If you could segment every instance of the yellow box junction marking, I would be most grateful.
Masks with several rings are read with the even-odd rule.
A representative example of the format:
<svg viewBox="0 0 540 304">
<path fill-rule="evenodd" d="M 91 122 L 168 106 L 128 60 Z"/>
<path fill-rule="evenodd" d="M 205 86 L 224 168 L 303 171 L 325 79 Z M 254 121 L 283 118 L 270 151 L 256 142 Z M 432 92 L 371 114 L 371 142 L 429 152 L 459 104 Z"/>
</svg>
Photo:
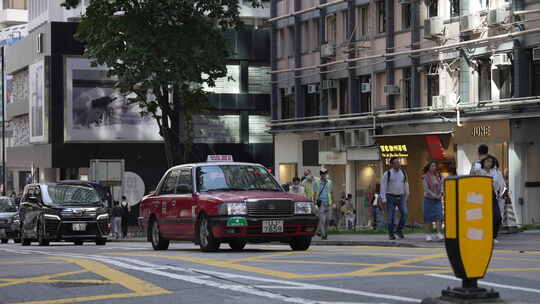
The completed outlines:
<svg viewBox="0 0 540 304">
<path fill-rule="evenodd" d="M 150 296 L 166 294 L 170 294 L 170 292 L 157 286 L 139 279 L 135 277 L 111 268 L 99 262 L 76 258 L 69 258 L 59 257 L 61 258 L 50 258 L 66 262 L 75 264 L 83 268 L 82 270 L 60 273 L 29 278 L 5 279 L 0 278 L 0 281 L 4 281 L 8 283 L 0 284 L 0 287 L 4 287 L 18 284 L 31 283 L 56 283 L 60 282 L 77 283 L 89 283 L 112 284 L 118 284 L 131 291 L 130 293 L 121 293 L 82 297 L 33 301 L 13 303 L 16 304 L 57 304 L 83 302 L 102 300 L 126 298 Z M 67 276 L 90 272 L 105 278 L 106 280 L 63 280 L 55 279 Z"/>
</svg>

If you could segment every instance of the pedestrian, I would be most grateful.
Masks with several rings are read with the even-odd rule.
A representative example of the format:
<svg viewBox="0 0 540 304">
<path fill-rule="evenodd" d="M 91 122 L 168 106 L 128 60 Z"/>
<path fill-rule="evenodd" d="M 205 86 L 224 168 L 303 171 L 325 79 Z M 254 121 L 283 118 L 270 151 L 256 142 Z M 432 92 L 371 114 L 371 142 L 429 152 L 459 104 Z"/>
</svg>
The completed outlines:
<svg viewBox="0 0 540 304">
<path fill-rule="evenodd" d="M 352 194 L 347 194 L 347 197 L 346 197 L 344 206 L 342 208 L 342 213 L 344 214 L 345 218 L 346 226 L 347 230 L 354 230 L 355 226 L 355 222 L 356 212 L 354 207 L 352 203 Z"/>
<path fill-rule="evenodd" d="M 122 210 L 122 234 L 123 238 L 127 238 L 128 227 L 130 211 L 130 206 L 125 196 L 122 196 L 122 200 L 120 206 Z"/>
<path fill-rule="evenodd" d="M 388 222 L 388 231 L 390 240 L 395 240 L 397 236 L 402 239 L 404 238 L 403 231 L 406 221 L 408 213 L 407 210 L 407 201 L 409 194 L 409 186 L 406 172 L 401 167 L 400 160 L 397 156 L 390 159 L 391 168 L 384 173 L 381 184 L 381 196 L 382 202 L 387 206 Z M 395 226 L 396 218 L 396 207 L 400 212 L 400 218 L 397 227 Z"/>
<path fill-rule="evenodd" d="M 482 160 L 489 156 L 489 149 L 487 145 L 483 144 L 481 144 L 478 148 L 478 160 L 475 161 L 471 167 L 471 169 L 469 174 L 472 175 L 482 175 L 482 168 L 481 164 Z M 499 169 L 499 161 L 494 156 L 490 156 L 493 158 L 494 162 L 494 166 Z"/>
<path fill-rule="evenodd" d="M 304 189 L 304 196 L 310 199 L 313 199 L 313 188 L 314 178 L 311 172 L 311 170 L 307 169 L 304 171 L 304 175 L 302 179 L 301 183 Z"/>
<path fill-rule="evenodd" d="M 333 196 L 333 188 L 332 181 L 328 177 L 328 170 L 325 168 L 320 168 L 320 179 L 313 184 L 313 192 L 314 196 L 313 199 L 317 204 L 319 208 L 319 232 L 321 233 L 322 239 L 327 239 L 327 232 L 331 214 L 330 213 L 333 203 L 332 194 Z"/>
<path fill-rule="evenodd" d="M 441 200 L 442 198 L 442 179 L 440 174 L 437 169 L 437 165 L 436 161 L 430 161 L 423 169 L 422 183 L 424 191 L 424 200 L 423 204 L 424 210 L 424 223 L 426 236 L 425 238 L 428 243 L 433 240 L 432 234 L 433 232 L 433 222 L 435 222 L 437 232 L 435 236 L 438 241 L 443 241 L 443 236 L 441 232 L 441 223 L 443 219 L 442 204 Z"/>
<path fill-rule="evenodd" d="M 303 196 L 305 195 L 305 191 L 303 186 L 300 183 L 300 178 L 298 177 L 294 177 L 289 191 L 290 193 L 299 195 Z"/>
<path fill-rule="evenodd" d="M 494 156 L 489 155 L 483 159 L 481 163 L 481 170 L 479 175 L 488 176 L 492 177 L 493 189 L 492 198 L 493 212 L 493 238 L 495 243 L 498 243 L 497 236 L 498 238 L 498 232 L 501 225 L 502 220 L 501 211 L 499 205 L 499 200 L 502 200 L 506 187 L 503 175 L 496 166 L 497 161 Z"/>
<path fill-rule="evenodd" d="M 113 235 L 115 239 L 119 239 L 121 237 L 122 229 L 122 210 L 120 206 L 118 201 L 114 201 L 114 206 L 112 212 L 112 227 Z"/>
</svg>

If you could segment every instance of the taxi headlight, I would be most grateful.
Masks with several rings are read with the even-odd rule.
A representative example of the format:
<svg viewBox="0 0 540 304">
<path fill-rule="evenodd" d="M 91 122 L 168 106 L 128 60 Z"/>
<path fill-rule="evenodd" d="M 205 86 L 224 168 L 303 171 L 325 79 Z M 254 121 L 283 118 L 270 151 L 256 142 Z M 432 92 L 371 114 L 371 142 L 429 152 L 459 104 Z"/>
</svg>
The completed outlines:
<svg viewBox="0 0 540 304">
<path fill-rule="evenodd" d="M 314 208 L 314 204 L 311 202 L 296 202 L 295 205 L 295 214 L 313 214 L 315 209 Z"/>
<path fill-rule="evenodd" d="M 220 205 L 219 212 L 220 215 L 246 215 L 247 213 L 247 207 L 245 203 L 224 203 Z"/>
</svg>

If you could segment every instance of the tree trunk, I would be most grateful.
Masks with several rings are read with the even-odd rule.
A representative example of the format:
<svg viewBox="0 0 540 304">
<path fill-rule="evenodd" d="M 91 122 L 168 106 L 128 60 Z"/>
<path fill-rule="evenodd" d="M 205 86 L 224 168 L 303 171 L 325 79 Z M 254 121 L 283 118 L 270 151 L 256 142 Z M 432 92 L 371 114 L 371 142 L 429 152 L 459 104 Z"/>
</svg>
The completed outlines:
<svg viewBox="0 0 540 304">
<path fill-rule="evenodd" d="M 162 133 L 163 133 L 165 153 L 168 167 L 171 167 L 177 165 L 183 164 L 184 162 L 181 144 L 180 139 L 174 131 L 169 128 L 164 127 Z"/>
</svg>

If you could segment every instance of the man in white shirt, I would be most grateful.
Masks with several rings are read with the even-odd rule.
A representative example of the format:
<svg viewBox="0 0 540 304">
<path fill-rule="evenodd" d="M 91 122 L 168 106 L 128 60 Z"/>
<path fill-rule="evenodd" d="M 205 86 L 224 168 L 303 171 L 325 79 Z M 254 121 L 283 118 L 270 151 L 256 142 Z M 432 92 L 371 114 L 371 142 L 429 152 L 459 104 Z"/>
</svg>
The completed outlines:
<svg viewBox="0 0 540 304">
<path fill-rule="evenodd" d="M 469 174 L 472 175 L 481 175 L 481 169 L 482 171 L 481 163 L 483 159 L 487 157 L 489 153 L 489 149 L 487 145 L 483 144 L 481 144 L 478 148 L 478 160 L 473 163 Z"/>
<path fill-rule="evenodd" d="M 407 201 L 409 194 L 409 186 L 406 172 L 401 167 L 399 158 L 393 156 L 390 160 L 392 168 L 385 172 L 383 175 L 381 183 L 381 199 L 387 208 L 388 220 L 388 231 L 390 240 L 395 240 L 397 235 L 401 239 L 405 238 L 402 231 L 405 225 L 408 213 L 407 210 Z M 396 216 L 395 217 L 396 207 L 400 210 L 400 216 L 401 214 L 397 228 L 395 224 Z"/>
</svg>

